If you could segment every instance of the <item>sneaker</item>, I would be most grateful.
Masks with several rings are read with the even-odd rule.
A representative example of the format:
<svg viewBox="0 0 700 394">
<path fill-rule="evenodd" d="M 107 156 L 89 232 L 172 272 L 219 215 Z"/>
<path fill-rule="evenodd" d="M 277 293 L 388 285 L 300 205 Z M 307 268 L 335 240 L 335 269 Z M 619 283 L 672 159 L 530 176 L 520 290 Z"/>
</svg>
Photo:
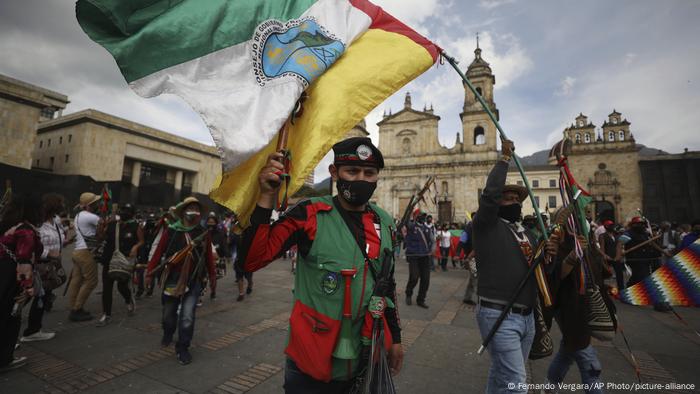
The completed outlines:
<svg viewBox="0 0 700 394">
<path fill-rule="evenodd" d="M 187 349 L 183 349 L 183 350 L 178 351 L 176 355 L 178 362 L 182 365 L 186 365 L 191 363 L 192 361 L 192 357 L 188 350 Z"/>
<path fill-rule="evenodd" d="M 246 297 L 242 294 L 239 294 L 236 300 L 237 302 L 244 301 L 242 300 Z"/>
<path fill-rule="evenodd" d="M 196 306 L 199 307 L 201 307 L 203 305 L 203 301 L 201 295 L 198 299 Z"/>
<path fill-rule="evenodd" d="M 40 330 L 30 335 L 20 337 L 20 342 L 24 342 L 43 341 L 52 339 L 56 334 L 53 332 L 45 332 Z"/>
<path fill-rule="evenodd" d="M 82 309 L 78 309 L 80 310 L 72 310 L 69 315 L 69 320 L 75 322 L 88 321 L 92 319 L 93 319 L 92 315 L 88 312 Z"/>
<path fill-rule="evenodd" d="M 423 302 L 417 302 L 417 304 L 420 308 L 421 307 L 425 309 L 427 309 L 430 307 Z"/>
<path fill-rule="evenodd" d="M 99 320 L 96 326 L 99 327 L 103 327 L 107 325 L 111 322 L 111 316 L 103 314 L 101 318 Z"/>
<path fill-rule="evenodd" d="M 407 295 L 405 299 L 406 304 L 408 305 L 412 305 L 412 300 L 411 296 L 409 296 Z"/>
<path fill-rule="evenodd" d="M 246 290 L 246 294 L 251 294 L 253 290 L 252 287 L 248 287 Z"/>
<path fill-rule="evenodd" d="M 27 364 L 27 357 L 23 356 L 21 357 L 15 357 L 12 362 L 2 367 L 0 367 L 0 373 L 1 373 L 13 370 L 21 367 Z"/>
</svg>

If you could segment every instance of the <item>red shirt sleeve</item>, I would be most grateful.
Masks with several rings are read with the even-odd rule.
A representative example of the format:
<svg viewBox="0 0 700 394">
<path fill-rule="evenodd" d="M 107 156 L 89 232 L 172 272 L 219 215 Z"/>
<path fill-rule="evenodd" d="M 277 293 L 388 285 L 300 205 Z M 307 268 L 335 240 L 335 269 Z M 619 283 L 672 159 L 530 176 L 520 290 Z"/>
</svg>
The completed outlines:
<svg viewBox="0 0 700 394">
<path fill-rule="evenodd" d="M 300 252 L 308 251 L 309 244 L 315 239 L 316 227 L 316 212 L 324 210 L 331 210 L 330 206 L 324 203 L 305 201 L 298 204 L 273 224 L 269 224 L 272 210 L 256 207 L 251 218 L 251 226 L 244 232 L 241 247 L 241 257 L 244 264 L 244 270 L 248 272 L 254 272 L 264 267 L 294 245 L 298 243 Z"/>
</svg>

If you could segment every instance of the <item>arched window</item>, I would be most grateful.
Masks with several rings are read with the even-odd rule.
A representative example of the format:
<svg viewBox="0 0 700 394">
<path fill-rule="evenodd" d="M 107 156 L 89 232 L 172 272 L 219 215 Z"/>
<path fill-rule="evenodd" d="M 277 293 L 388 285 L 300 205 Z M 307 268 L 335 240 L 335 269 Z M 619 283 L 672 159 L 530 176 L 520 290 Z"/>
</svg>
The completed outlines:
<svg viewBox="0 0 700 394">
<path fill-rule="evenodd" d="M 591 142 L 591 138 L 589 133 L 585 133 L 584 136 L 584 141 L 585 143 L 589 143 Z"/>
<path fill-rule="evenodd" d="M 474 145 L 481 145 L 486 143 L 485 138 L 485 132 L 483 128 L 484 127 L 478 126 L 474 129 Z"/>
<path fill-rule="evenodd" d="M 575 137 L 575 141 L 578 145 L 579 144 L 581 143 L 581 136 L 578 132 Z"/>
<path fill-rule="evenodd" d="M 407 137 L 402 140 L 402 150 L 404 154 L 411 154 L 411 142 L 410 138 L 407 138 Z"/>
<path fill-rule="evenodd" d="M 608 141 L 610 142 L 614 142 L 615 140 L 615 135 L 613 131 L 610 131 L 608 134 Z"/>
<path fill-rule="evenodd" d="M 442 184 L 442 194 L 444 195 L 448 195 L 449 193 L 449 186 L 447 181 L 443 181 Z"/>
<path fill-rule="evenodd" d="M 625 139 L 625 134 L 624 130 L 620 130 L 618 134 L 618 137 L 619 141 L 624 141 Z"/>
<path fill-rule="evenodd" d="M 476 87 L 476 92 L 477 90 L 478 95 L 483 97 L 483 95 L 481 87 Z"/>
</svg>

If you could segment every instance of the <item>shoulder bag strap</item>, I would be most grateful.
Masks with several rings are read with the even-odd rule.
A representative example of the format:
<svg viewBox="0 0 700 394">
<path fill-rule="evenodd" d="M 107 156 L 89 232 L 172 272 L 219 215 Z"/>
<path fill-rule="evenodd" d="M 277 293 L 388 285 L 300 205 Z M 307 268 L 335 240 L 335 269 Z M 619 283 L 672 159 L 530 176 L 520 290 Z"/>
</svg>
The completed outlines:
<svg viewBox="0 0 700 394">
<path fill-rule="evenodd" d="M 59 240 L 59 253 L 62 252 L 63 246 L 63 240 L 61 236 L 61 232 L 57 224 L 54 219 L 54 225 L 56 229 Z"/>
</svg>

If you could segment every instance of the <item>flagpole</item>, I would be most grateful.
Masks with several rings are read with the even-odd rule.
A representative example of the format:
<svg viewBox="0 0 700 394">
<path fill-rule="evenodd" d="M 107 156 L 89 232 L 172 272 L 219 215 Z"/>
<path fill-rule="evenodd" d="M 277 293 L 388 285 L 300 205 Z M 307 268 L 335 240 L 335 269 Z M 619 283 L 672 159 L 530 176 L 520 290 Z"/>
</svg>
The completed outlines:
<svg viewBox="0 0 700 394">
<path fill-rule="evenodd" d="M 490 342 L 523 289 L 530 278 L 536 271 L 540 265 L 543 259 L 535 259 L 527 273 L 522 279 L 518 285 L 507 306 L 501 313 L 499 317 L 482 343 L 481 347 L 478 349 L 477 354 L 482 354 Z M 500 135 L 502 141 L 507 140 L 507 136 L 493 113 L 476 89 L 465 75 L 459 68 L 456 60 L 442 50 L 441 55 L 454 69 L 460 76 L 464 82 L 480 103 L 496 127 Z M 549 238 L 549 235 L 533 193 L 523 168 L 517 155 L 514 151 L 512 157 L 526 188 L 537 218 L 538 224 L 545 240 Z"/>
</svg>

